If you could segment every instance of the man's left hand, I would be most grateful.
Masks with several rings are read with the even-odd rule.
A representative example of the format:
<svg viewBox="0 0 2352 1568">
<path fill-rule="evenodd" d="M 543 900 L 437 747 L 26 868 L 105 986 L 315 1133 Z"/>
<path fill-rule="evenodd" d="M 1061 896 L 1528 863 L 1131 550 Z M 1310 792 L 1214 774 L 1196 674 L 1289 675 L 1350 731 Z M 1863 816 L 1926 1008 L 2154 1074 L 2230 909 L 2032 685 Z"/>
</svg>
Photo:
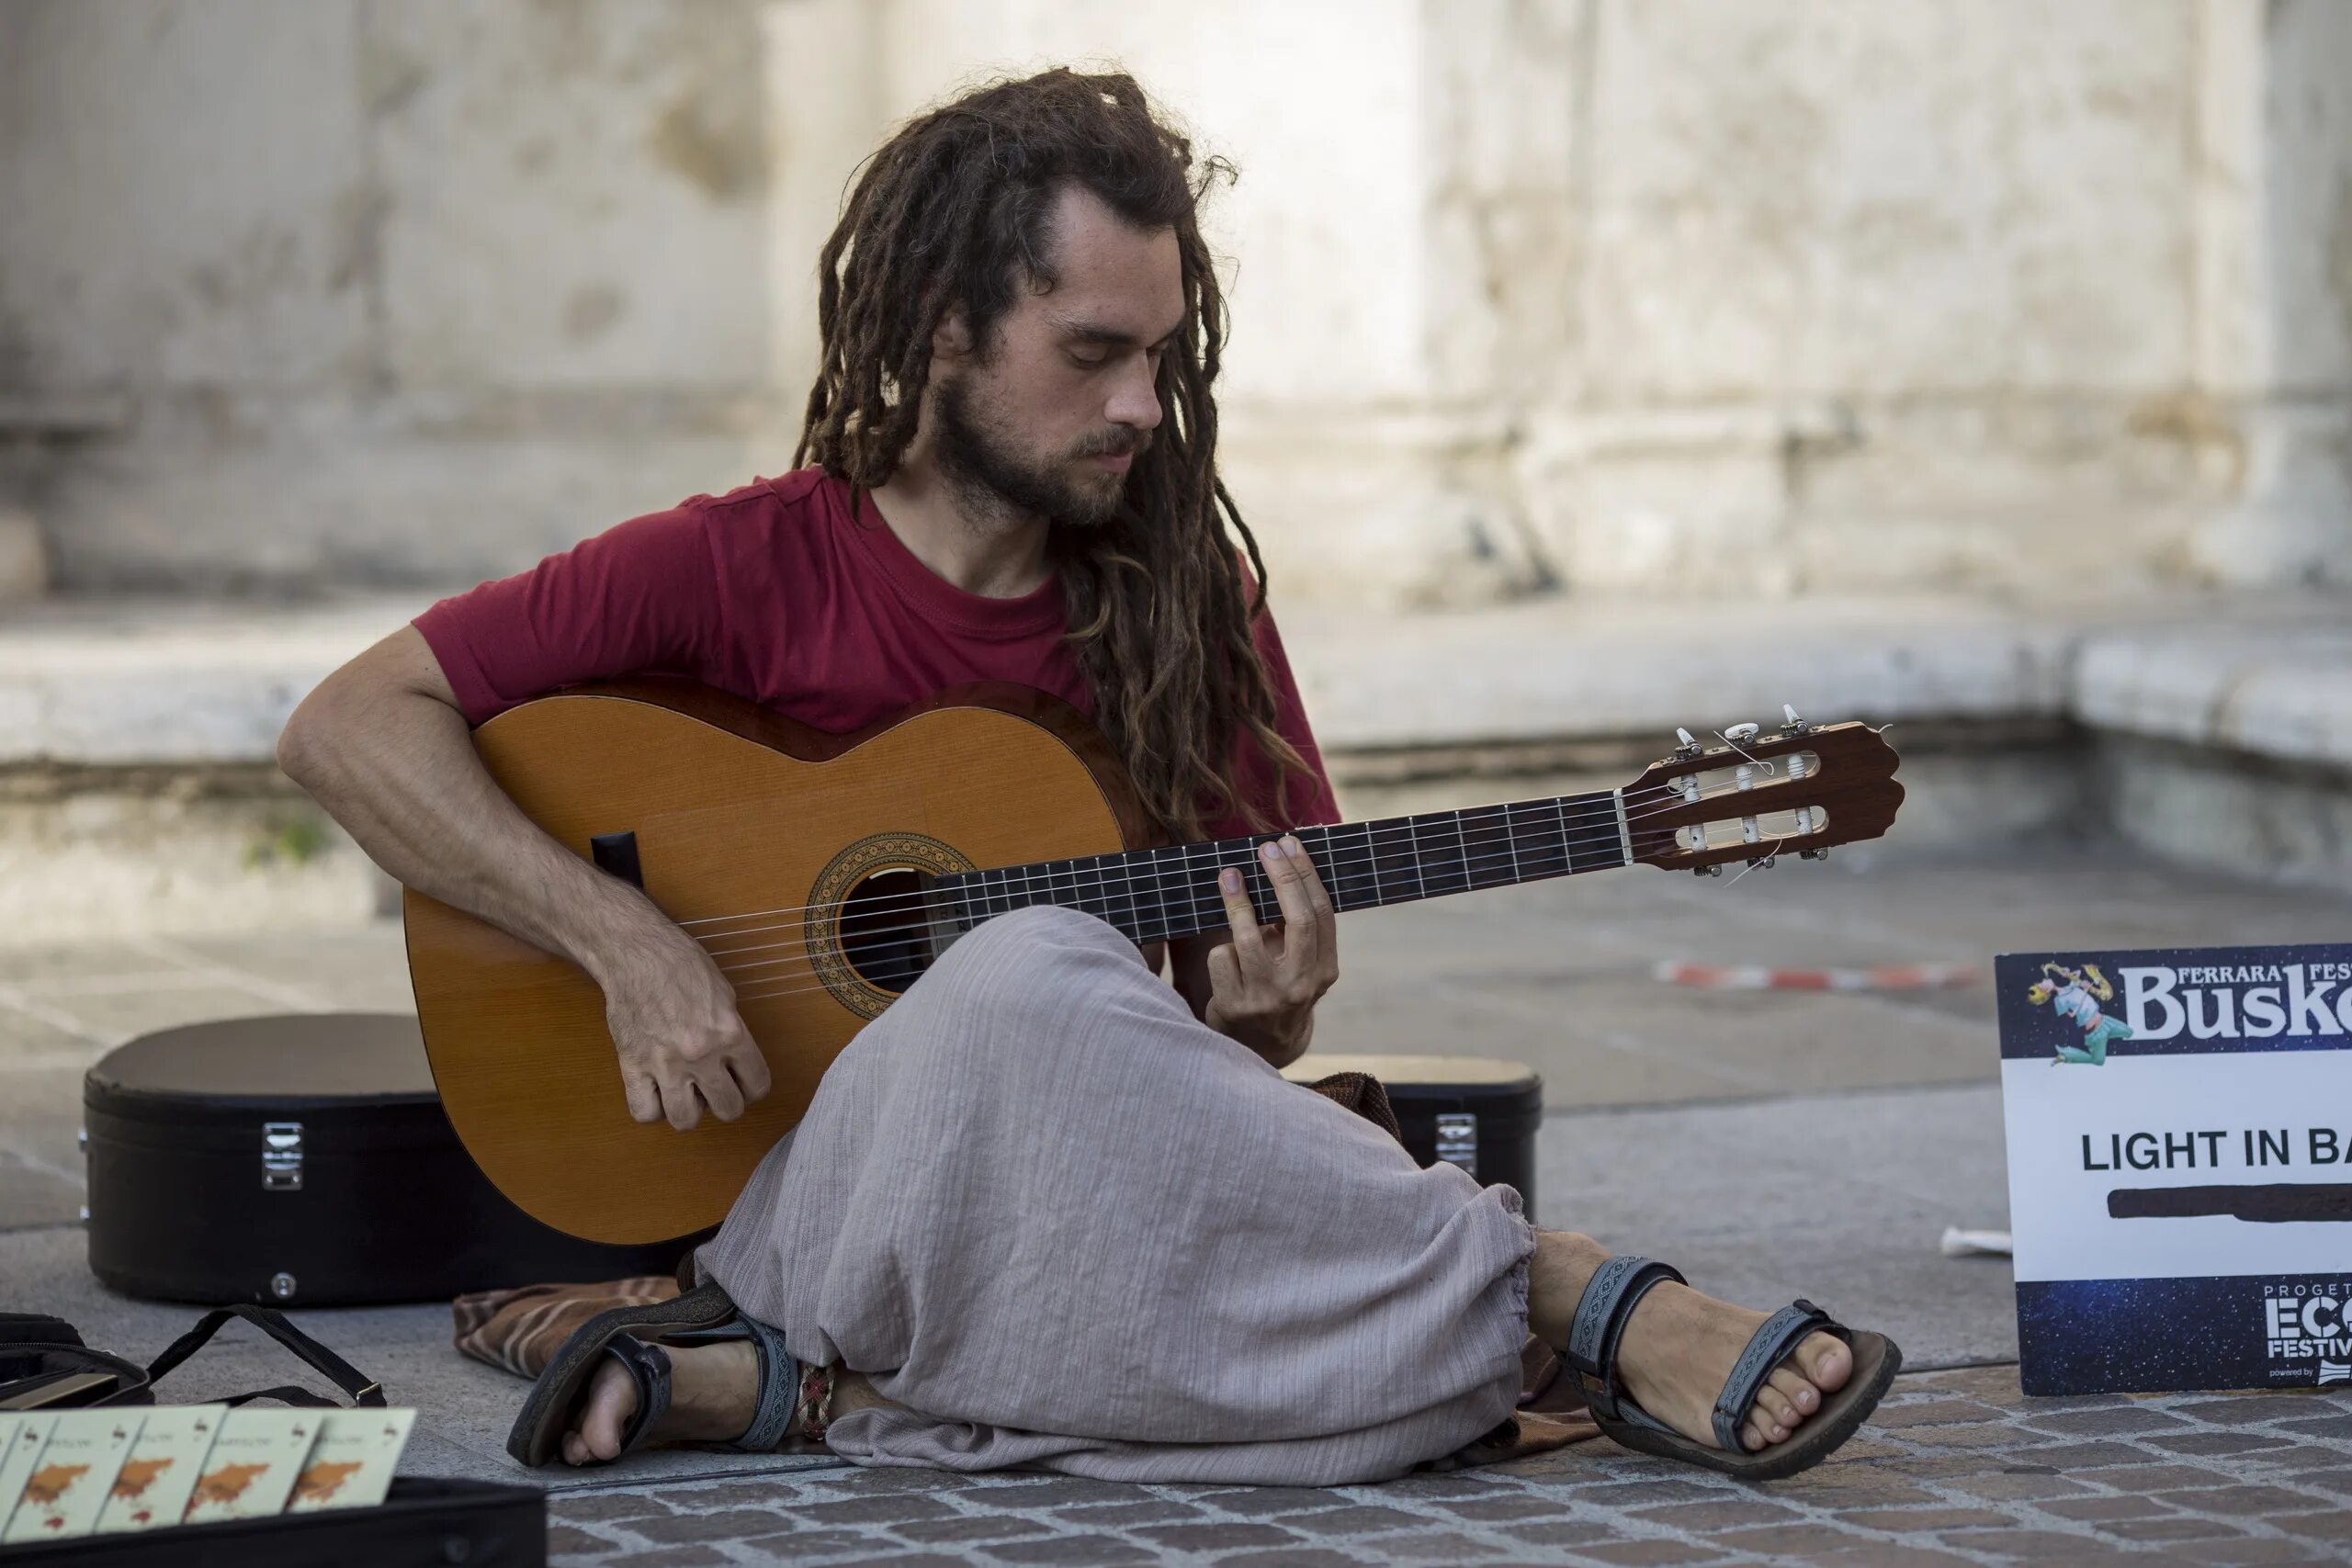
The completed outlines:
<svg viewBox="0 0 2352 1568">
<path fill-rule="evenodd" d="M 1206 957 L 1212 994 L 1202 1017 L 1209 1026 L 1244 1044 L 1279 1066 L 1303 1055 L 1312 1032 L 1313 1008 L 1338 978 L 1337 932 L 1332 904 L 1313 863 L 1294 835 L 1261 845 L 1261 863 L 1274 887 L 1283 916 L 1280 927 L 1261 926 L 1238 869 L 1220 872 L 1219 886 L 1233 939 L 1212 948 Z"/>
</svg>

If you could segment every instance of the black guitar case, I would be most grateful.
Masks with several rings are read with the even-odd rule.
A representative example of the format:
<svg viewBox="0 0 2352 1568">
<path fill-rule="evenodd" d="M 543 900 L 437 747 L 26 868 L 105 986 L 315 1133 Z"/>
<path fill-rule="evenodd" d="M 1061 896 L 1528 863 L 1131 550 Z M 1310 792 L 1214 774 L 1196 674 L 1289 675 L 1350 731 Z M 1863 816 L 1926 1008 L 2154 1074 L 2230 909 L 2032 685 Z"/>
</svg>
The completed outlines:
<svg viewBox="0 0 2352 1568">
<path fill-rule="evenodd" d="M 197 1024 L 141 1037 L 115 1049 L 87 1072 L 85 1088 L 89 1264 L 102 1283 L 134 1296 L 211 1304 L 232 1300 L 306 1306 L 444 1301 L 465 1292 L 528 1283 L 593 1281 L 669 1272 L 701 1235 L 628 1248 L 582 1241 L 534 1221 L 495 1190 L 464 1151 L 438 1101 L 415 1021 L 406 1015 L 343 1013 L 260 1017 Z"/>
<path fill-rule="evenodd" d="M 1306 1084 L 1333 1074 L 1360 1073 L 1378 1079 L 1397 1123 L 1399 1139 L 1423 1168 L 1442 1161 L 1457 1165 L 1486 1186 L 1509 1184 L 1521 1193 L 1523 1213 L 1532 1224 L 1535 1213 L 1535 1146 L 1544 1114 L 1543 1080 L 1531 1067 L 1514 1061 L 1467 1056 L 1353 1055 L 1309 1053 L 1283 1071 L 1291 1081 Z"/>
</svg>

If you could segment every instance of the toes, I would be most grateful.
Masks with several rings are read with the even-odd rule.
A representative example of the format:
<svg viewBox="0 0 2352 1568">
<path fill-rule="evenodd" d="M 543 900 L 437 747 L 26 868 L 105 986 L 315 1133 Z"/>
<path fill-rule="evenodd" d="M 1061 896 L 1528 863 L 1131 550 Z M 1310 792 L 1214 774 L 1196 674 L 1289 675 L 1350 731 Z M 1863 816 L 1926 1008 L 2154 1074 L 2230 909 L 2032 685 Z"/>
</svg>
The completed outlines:
<svg viewBox="0 0 2352 1568">
<path fill-rule="evenodd" d="M 1820 1391 L 1792 1367 L 1784 1363 L 1768 1376 L 1767 1389 L 1775 1392 L 1790 1404 L 1792 1410 L 1788 1424 L 1792 1425 L 1820 1408 Z"/>
<path fill-rule="evenodd" d="M 567 1462 L 576 1465 L 607 1461 L 618 1456 L 621 1434 L 638 1404 L 635 1384 L 622 1367 L 609 1362 L 594 1374 L 580 1408 L 575 1426 L 564 1436 L 563 1451 Z"/>
<path fill-rule="evenodd" d="M 1784 1429 L 1792 1429 L 1803 1421 L 1803 1413 L 1792 1400 L 1776 1387 L 1769 1384 L 1758 1391 L 1752 1416 L 1757 1420 Z"/>
<path fill-rule="evenodd" d="M 1816 1333 L 1808 1337 L 1796 1349 L 1793 1358 L 1808 1380 L 1823 1392 L 1830 1392 L 1843 1386 L 1852 1373 L 1853 1359 L 1850 1348 L 1844 1341 L 1827 1334 Z"/>
<path fill-rule="evenodd" d="M 1788 1429 L 1764 1417 L 1759 1410 L 1751 1416 L 1741 1430 L 1743 1446 L 1748 1452 L 1756 1452 L 1786 1439 L 1789 1435 Z"/>
</svg>

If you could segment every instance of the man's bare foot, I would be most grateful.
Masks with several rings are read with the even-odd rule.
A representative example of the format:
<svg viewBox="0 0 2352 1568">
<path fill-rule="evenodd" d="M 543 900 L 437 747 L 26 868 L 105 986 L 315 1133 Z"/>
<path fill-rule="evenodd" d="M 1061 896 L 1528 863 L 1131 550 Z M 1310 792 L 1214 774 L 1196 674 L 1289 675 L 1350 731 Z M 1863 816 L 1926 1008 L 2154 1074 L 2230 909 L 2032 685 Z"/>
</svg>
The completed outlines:
<svg viewBox="0 0 2352 1568">
<path fill-rule="evenodd" d="M 730 1340 L 693 1347 L 664 1346 L 673 1366 L 671 1406 L 645 1436 L 649 1445 L 694 1441 L 730 1441 L 743 1435 L 756 1412 L 759 1380 L 758 1355 L 748 1340 Z M 561 1441 L 562 1458 L 574 1466 L 607 1461 L 619 1456 L 622 1434 L 639 1406 L 637 1389 L 626 1368 L 609 1359 L 595 1372 Z"/>
<path fill-rule="evenodd" d="M 1723 1303 L 1669 1280 L 1653 1287 L 1641 1298 L 1624 1328 L 1618 1353 L 1619 1374 L 1627 1393 L 1649 1415 L 1700 1443 L 1719 1447 L 1713 1431 L 1713 1406 L 1740 1353 L 1768 1315 Z M 1751 1453 L 1784 1440 L 1853 1374 L 1849 1347 L 1831 1335 L 1811 1334 L 1770 1374 L 1740 1433 L 1742 1446 Z M 1571 1318 L 1586 1284 L 1609 1254 L 1587 1236 L 1541 1231 L 1530 1277 L 1530 1321 L 1532 1330 L 1564 1353 Z"/>
</svg>

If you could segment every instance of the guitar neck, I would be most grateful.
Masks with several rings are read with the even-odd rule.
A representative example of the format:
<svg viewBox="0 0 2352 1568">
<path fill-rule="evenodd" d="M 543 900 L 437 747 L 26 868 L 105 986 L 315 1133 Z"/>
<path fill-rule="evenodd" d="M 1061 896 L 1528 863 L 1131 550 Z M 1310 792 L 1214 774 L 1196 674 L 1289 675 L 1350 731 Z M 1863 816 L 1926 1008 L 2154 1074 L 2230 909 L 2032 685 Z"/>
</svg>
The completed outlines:
<svg viewBox="0 0 2352 1568">
<path fill-rule="evenodd" d="M 1295 829 L 1337 910 L 1343 912 L 1627 865 L 1633 861 L 1633 840 L 1621 790 L 1607 791 Z M 1141 944 L 1222 931 L 1228 923 L 1216 876 L 1225 866 L 1239 867 L 1259 920 L 1281 919 L 1279 901 L 1256 851 L 1265 837 L 1250 837 L 996 868 L 940 877 L 933 891 L 956 899 L 964 926 L 1035 904 L 1067 907 L 1096 915 Z"/>
</svg>

